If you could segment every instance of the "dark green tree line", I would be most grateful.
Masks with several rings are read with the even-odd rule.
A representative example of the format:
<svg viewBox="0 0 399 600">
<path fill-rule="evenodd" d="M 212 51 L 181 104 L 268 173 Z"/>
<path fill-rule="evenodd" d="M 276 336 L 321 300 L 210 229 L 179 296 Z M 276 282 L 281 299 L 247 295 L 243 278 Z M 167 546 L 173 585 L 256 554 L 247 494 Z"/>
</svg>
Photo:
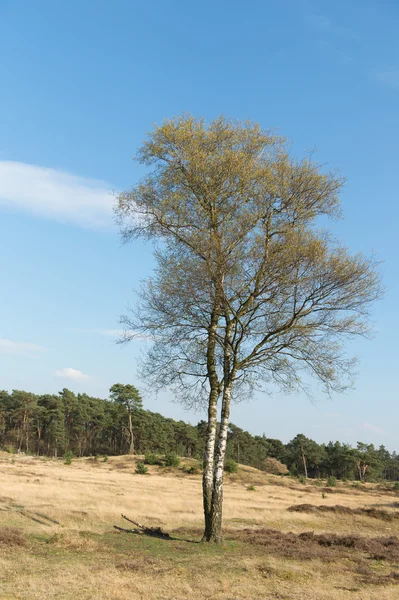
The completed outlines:
<svg viewBox="0 0 399 600">
<path fill-rule="evenodd" d="M 131 440 L 134 439 L 134 451 L 138 454 L 152 453 L 162 455 L 172 453 L 201 460 L 205 445 L 207 422 L 202 420 L 195 426 L 183 421 L 178 421 L 144 409 L 140 395 L 135 387 L 117 384 L 111 387 L 110 399 L 93 398 L 85 394 L 76 394 L 65 388 L 57 394 L 38 395 L 20 390 L 0 391 L 0 449 L 12 452 L 23 452 L 43 456 L 58 457 L 69 451 L 78 457 L 101 454 L 118 455 L 131 453 Z M 355 448 L 338 441 L 320 444 L 300 433 L 286 444 L 279 440 L 261 435 L 253 435 L 231 423 L 228 429 L 226 457 L 234 461 L 260 469 L 264 469 L 266 459 L 273 458 L 287 466 L 291 474 L 312 478 L 333 476 L 339 479 L 366 481 L 399 481 L 399 455 L 390 452 L 382 445 L 378 448 L 373 445 L 359 442 Z M 130 396 L 130 400 L 123 400 L 123 392 Z"/>
</svg>

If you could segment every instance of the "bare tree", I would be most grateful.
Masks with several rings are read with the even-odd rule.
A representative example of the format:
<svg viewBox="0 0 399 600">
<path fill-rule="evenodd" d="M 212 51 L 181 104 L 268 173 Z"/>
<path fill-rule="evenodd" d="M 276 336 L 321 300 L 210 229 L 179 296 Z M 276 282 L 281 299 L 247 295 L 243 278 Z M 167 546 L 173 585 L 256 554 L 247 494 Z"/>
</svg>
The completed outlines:
<svg viewBox="0 0 399 600">
<path fill-rule="evenodd" d="M 355 364 L 343 352 L 344 338 L 368 334 L 368 311 L 371 303 L 382 294 L 375 259 L 351 254 L 333 240 L 330 234 L 317 228 L 321 217 L 336 217 L 340 215 L 338 194 L 344 181 L 333 173 L 326 173 L 309 159 L 297 161 L 291 158 L 284 140 L 251 123 L 236 123 L 220 117 L 207 127 L 205 122 L 189 116 L 166 122 L 151 133 L 138 155 L 139 160 L 152 169 L 147 177 L 131 190 L 119 196 L 116 210 L 125 240 L 141 237 L 163 240 L 156 253 L 157 269 L 155 276 L 144 285 L 138 312 L 125 318 L 126 342 L 138 331 L 152 334 L 154 342 L 148 356 L 146 373 L 157 385 L 174 387 L 178 393 L 198 399 L 208 396 L 208 425 L 203 479 L 205 526 L 204 540 L 221 541 L 223 486 L 223 474 L 231 400 L 236 395 L 250 394 L 255 387 L 275 383 L 289 390 L 302 386 L 302 371 L 310 372 L 323 384 L 326 392 L 344 390 Z M 217 408 L 220 400 L 220 430 L 217 436 Z"/>
</svg>

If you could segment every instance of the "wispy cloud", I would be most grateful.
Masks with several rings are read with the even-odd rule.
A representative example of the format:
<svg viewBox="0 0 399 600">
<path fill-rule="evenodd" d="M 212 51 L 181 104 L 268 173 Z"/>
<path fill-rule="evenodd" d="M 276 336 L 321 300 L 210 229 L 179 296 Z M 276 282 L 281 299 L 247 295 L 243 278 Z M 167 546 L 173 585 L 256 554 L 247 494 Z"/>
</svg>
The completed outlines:
<svg viewBox="0 0 399 600">
<path fill-rule="evenodd" d="M 366 422 L 363 423 L 363 428 L 367 430 L 371 431 L 375 433 L 381 434 L 385 433 L 383 429 L 380 428 L 370 424 Z"/>
<path fill-rule="evenodd" d="M 57 170 L 19 162 L 5 161 L 0 161 L 0 205 L 29 212 L 49 219 L 90 228 L 108 228 L 112 226 L 112 211 L 113 197 L 111 187 L 103 181 L 93 180 L 76 176 L 69 173 Z"/>
<path fill-rule="evenodd" d="M 46 352 L 47 348 L 39 345 L 25 342 L 18 342 L 2 338 L 0 338 L 0 354 L 17 355 L 31 357 L 35 358 L 39 357 L 42 353 Z"/>
<path fill-rule="evenodd" d="M 74 381 L 80 382 L 89 379 L 89 375 L 85 374 L 79 370 L 71 368 L 62 368 L 64 369 L 59 369 L 55 371 L 54 376 L 58 378 L 67 379 Z"/>
<path fill-rule="evenodd" d="M 394 89 L 399 90 L 399 68 L 395 67 L 391 67 L 384 70 L 382 70 L 376 73 L 376 78 L 378 82 L 386 86 Z"/>
<path fill-rule="evenodd" d="M 97 334 L 102 336 L 118 338 L 122 337 L 122 336 L 124 332 L 123 330 L 113 329 L 91 328 L 74 328 L 73 331 L 79 333 Z"/>
<path fill-rule="evenodd" d="M 354 31 L 350 29 L 336 24 L 329 18 L 323 15 L 308 15 L 306 18 L 306 22 L 314 29 L 318 31 L 349 39 L 357 39 L 357 35 Z"/>
</svg>

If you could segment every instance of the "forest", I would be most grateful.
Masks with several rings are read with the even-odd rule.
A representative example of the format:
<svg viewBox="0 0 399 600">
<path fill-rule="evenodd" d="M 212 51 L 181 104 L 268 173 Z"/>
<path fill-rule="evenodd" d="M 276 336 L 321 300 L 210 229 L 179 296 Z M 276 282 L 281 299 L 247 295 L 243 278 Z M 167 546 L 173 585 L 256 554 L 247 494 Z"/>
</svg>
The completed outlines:
<svg viewBox="0 0 399 600">
<path fill-rule="evenodd" d="M 18 452 L 51 457 L 61 457 L 67 452 L 72 452 L 74 456 L 119 455 L 134 452 L 140 455 L 152 453 L 162 455 L 170 453 L 202 460 L 206 435 L 206 421 L 201 421 L 196 425 L 172 419 L 144 409 L 139 393 L 134 386 L 112 385 L 109 399 L 94 398 L 86 394 L 75 393 L 65 388 L 57 394 L 38 395 L 20 390 L 0 391 L 0 449 L 12 453 Z M 291 475 L 316 478 L 332 477 L 363 481 L 399 481 L 399 455 L 390 452 L 383 446 L 377 448 L 372 444 L 359 442 L 355 448 L 338 441 L 320 444 L 300 433 L 286 444 L 277 439 L 269 438 L 264 435 L 253 435 L 230 423 L 228 432 L 227 459 L 272 472 L 281 473 L 285 471 L 279 463 L 286 466 Z M 125 394 L 130 390 L 133 394 Z"/>
</svg>

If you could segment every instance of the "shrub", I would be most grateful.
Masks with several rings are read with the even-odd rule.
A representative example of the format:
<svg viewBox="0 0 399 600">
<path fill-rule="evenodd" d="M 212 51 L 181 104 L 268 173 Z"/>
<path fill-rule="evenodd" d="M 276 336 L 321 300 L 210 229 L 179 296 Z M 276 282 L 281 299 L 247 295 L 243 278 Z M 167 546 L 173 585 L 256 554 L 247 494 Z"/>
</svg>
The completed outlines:
<svg viewBox="0 0 399 600">
<path fill-rule="evenodd" d="M 199 473 L 199 470 L 197 466 L 193 465 L 189 467 L 185 466 L 185 469 L 184 469 L 187 474 L 194 475 Z"/>
<path fill-rule="evenodd" d="M 106 455 L 105 454 L 102 460 L 103 463 L 108 462 L 108 456 Z"/>
<path fill-rule="evenodd" d="M 393 490 L 398 491 L 399 491 L 399 482 L 398 481 L 396 482 L 395 483 L 393 487 Z"/>
<path fill-rule="evenodd" d="M 170 467 L 178 467 L 180 464 L 180 458 L 174 453 L 170 453 L 165 455 L 165 466 Z"/>
<path fill-rule="evenodd" d="M 256 491 L 256 487 L 252 484 L 247 487 L 247 491 Z"/>
<path fill-rule="evenodd" d="M 337 485 L 337 480 L 335 476 L 330 476 L 327 478 L 326 485 L 329 487 L 336 487 Z"/>
<path fill-rule="evenodd" d="M 275 458 L 269 457 L 264 460 L 261 469 L 267 473 L 277 475 L 287 475 L 289 472 L 287 466 Z"/>
<path fill-rule="evenodd" d="M 64 455 L 64 464 L 69 465 L 72 463 L 73 454 L 72 451 L 67 451 Z"/>
<path fill-rule="evenodd" d="M 147 473 L 148 471 L 148 470 L 144 463 L 144 462 L 139 461 L 136 465 L 136 471 L 135 469 L 136 474 L 141 474 L 143 475 Z"/>
<path fill-rule="evenodd" d="M 307 481 L 306 477 L 303 475 L 299 475 L 298 477 L 298 481 L 302 484 L 306 485 Z"/>
<path fill-rule="evenodd" d="M 12 546 L 22 546 L 26 545 L 26 539 L 22 531 L 14 527 L 4 526 L 0 526 L 0 548 L 4 548 Z"/>
<path fill-rule="evenodd" d="M 145 464 L 152 465 L 159 465 L 160 463 L 159 457 L 155 454 L 153 453 L 149 453 L 145 455 Z"/>
<path fill-rule="evenodd" d="M 232 459 L 227 459 L 224 466 L 224 470 L 229 473 L 236 473 L 238 469 L 238 463 Z"/>
</svg>

